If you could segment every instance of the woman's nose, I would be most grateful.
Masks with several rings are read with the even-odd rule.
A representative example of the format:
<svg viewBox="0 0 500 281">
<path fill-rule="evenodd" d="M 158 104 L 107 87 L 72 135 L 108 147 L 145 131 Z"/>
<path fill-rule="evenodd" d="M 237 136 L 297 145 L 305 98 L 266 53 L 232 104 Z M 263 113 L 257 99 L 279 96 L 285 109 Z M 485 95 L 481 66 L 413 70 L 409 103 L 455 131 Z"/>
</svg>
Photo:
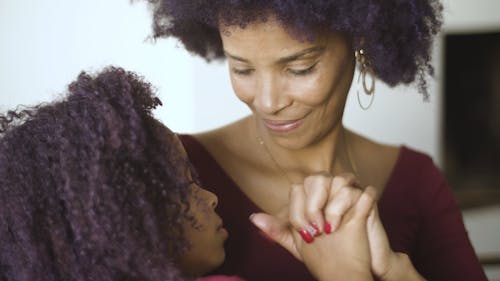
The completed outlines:
<svg viewBox="0 0 500 281">
<path fill-rule="evenodd" d="M 287 106 L 288 106 L 289 102 L 285 92 L 283 92 L 282 81 L 276 75 L 268 74 L 260 77 L 258 82 L 258 86 L 256 90 L 254 101 L 254 107 L 259 111 L 266 114 L 270 115 L 275 114 Z"/>
</svg>

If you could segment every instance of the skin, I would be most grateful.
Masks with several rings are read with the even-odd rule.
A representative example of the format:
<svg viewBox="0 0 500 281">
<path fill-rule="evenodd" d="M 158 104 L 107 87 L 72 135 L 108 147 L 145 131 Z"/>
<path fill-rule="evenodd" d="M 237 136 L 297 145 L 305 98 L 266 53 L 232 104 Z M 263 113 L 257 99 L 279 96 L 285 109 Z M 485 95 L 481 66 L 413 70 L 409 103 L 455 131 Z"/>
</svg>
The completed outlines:
<svg viewBox="0 0 500 281">
<path fill-rule="evenodd" d="M 313 275 L 319 280 L 373 280 L 370 269 L 370 249 L 368 241 L 368 226 L 367 222 L 372 213 L 375 200 L 375 191 L 371 187 L 359 192 L 359 197 L 353 205 L 345 215 L 342 224 L 332 233 L 315 237 L 314 243 L 306 243 L 293 229 L 293 225 L 297 224 L 304 217 L 306 202 L 305 192 L 312 187 L 311 183 L 328 179 L 333 182 L 333 178 L 324 174 L 319 174 L 308 177 L 308 181 L 303 185 L 299 184 L 292 186 L 290 193 L 290 212 L 289 216 L 292 223 L 292 228 L 287 221 L 263 213 L 251 215 L 252 222 L 271 238 L 277 242 L 305 264 Z M 331 187 L 339 191 L 347 187 L 337 184 L 347 178 L 337 177 Z M 327 211 L 325 211 L 325 218 L 330 219 Z M 342 255 L 332 255 L 332 252 L 342 253 Z M 333 206 L 330 201 L 327 207 Z"/>
<path fill-rule="evenodd" d="M 349 222 L 344 217 L 355 208 L 365 186 L 371 185 L 375 199 L 382 193 L 399 154 L 399 148 L 376 143 L 343 128 L 341 120 L 355 65 L 354 52 L 348 37 L 340 33 L 318 32 L 312 42 L 295 37 L 271 17 L 267 22 L 249 24 L 244 28 L 221 25 L 221 37 L 227 58 L 231 82 L 236 96 L 252 110 L 252 115 L 221 128 L 197 135 L 197 139 L 205 146 L 217 161 L 238 185 L 243 193 L 258 206 L 274 225 L 268 228 L 281 231 L 279 237 L 291 243 L 285 245 L 279 241 L 285 248 L 290 249 L 297 231 L 303 230 L 314 222 L 323 233 L 325 221 L 331 222 L 334 228 L 340 228 Z M 368 231 L 372 256 L 384 258 L 380 263 L 371 262 L 371 271 L 384 280 L 398 280 L 402 275 L 395 276 L 388 274 L 405 263 L 405 257 L 392 252 L 388 246 L 386 234 L 379 220 L 373 219 Z M 302 207 L 296 208 L 299 196 L 290 196 L 296 185 L 313 186 L 302 192 Z M 339 180 L 321 178 L 316 175 L 341 175 L 347 173 L 356 174 L 355 177 Z M 298 258 L 304 260 L 300 252 L 290 251 Z M 331 189 L 331 185 L 341 185 L 335 190 Z M 264 141 L 265 147 L 259 143 L 259 137 Z"/>
<path fill-rule="evenodd" d="M 192 190 L 192 196 L 189 201 L 189 215 L 195 218 L 195 222 L 194 226 L 191 222 L 186 222 L 184 225 L 185 236 L 190 243 L 190 247 L 179 259 L 179 266 L 182 272 L 189 276 L 198 277 L 213 270 L 222 264 L 225 258 L 224 243 L 228 236 L 227 232 L 223 227 L 223 223 L 221 218 L 215 211 L 218 201 L 217 196 L 211 192 L 201 187 L 197 182 L 193 180 L 190 168 L 185 174 L 192 183 L 190 187 Z M 181 142 L 176 135 L 169 131 L 171 135 L 175 139 L 173 143 L 178 147 L 179 152 L 187 162 L 187 154 Z"/>
<path fill-rule="evenodd" d="M 380 280 L 424 280 L 412 265 L 407 255 L 400 253 L 393 252 L 391 248 L 379 216 L 375 202 L 377 197 L 375 188 L 368 186 L 363 189 L 357 187 L 354 176 L 350 174 L 343 174 L 334 177 L 325 173 L 320 173 L 307 177 L 303 184 L 293 184 L 290 191 L 290 202 L 287 219 L 263 213 L 252 214 L 250 218 L 253 223 L 270 238 L 282 246 L 298 259 L 304 262 L 312 274 L 320 280 L 372 280 L 372 272 Z M 315 207 L 319 206 L 326 221 L 331 221 L 337 217 L 337 213 L 342 209 L 342 222 L 330 233 L 322 233 L 315 237 L 313 242 L 308 243 L 303 240 L 296 230 L 308 225 L 311 221 L 308 217 L 308 210 L 311 206 Z M 317 202 L 317 194 L 327 194 L 327 198 Z"/>
</svg>

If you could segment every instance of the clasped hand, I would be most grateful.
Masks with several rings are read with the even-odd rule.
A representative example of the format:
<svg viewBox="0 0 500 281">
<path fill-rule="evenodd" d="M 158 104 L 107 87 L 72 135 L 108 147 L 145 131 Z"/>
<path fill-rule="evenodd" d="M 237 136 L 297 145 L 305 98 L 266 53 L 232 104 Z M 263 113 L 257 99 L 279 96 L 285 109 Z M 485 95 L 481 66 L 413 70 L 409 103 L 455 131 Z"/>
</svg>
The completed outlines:
<svg viewBox="0 0 500 281">
<path fill-rule="evenodd" d="M 264 213 L 252 214 L 251 221 L 271 239 L 278 243 L 306 265 L 311 273 L 319 280 L 373 280 L 372 274 L 383 280 L 388 280 L 392 267 L 401 261 L 401 254 L 396 254 L 391 250 L 386 234 L 379 217 L 376 202 L 376 190 L 370 186 L 363 188 L 357 182 L 354 176 L 350 174 L 344 174 L 333 177 L 325 172 L 307 177 L 303 184 L 295 184 L 291 186 L 289 197 L 289 204 L 280 214 L 275 216 Z"/>
</svg>

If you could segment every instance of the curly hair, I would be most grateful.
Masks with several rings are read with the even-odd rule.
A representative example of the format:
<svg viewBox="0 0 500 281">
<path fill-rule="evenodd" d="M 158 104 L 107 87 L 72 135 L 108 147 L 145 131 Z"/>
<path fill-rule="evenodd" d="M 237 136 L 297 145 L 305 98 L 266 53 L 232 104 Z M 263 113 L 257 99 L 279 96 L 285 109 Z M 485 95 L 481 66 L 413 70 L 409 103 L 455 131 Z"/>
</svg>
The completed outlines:
<svg viewBox="0 0 500 281">
<path fill-rule="evenodd" d="M 188 213 L 191 181 L 186 178 L 186 169 L 190 169 L 189 163 L 173 142 L 178 140 L 173 133 L 152 117 L 151 110 L 162 102 L 152 94 L 150 85 L 134 74 L 119 68 L 108 67 L 96 76 L 82 72 L 76 81 L 69 85 L 69 94 L 62 100 L 25 109 L 10 111 L 0 117 L 0 280 L 150 280 L 185 280 L 176 267 L 176 258 L 189 247 L 189 242 L 184 240 L 182 226 L 185 220 L 194 220 Z"/>
<path fill-rule="evenodd" d="M 254 22 L 265 21 L 271 15 L 293 33 L 303 35 L 312 39 L 317 28 L 341 32 L 350 35 L 355 49 L 363 48 L 377 76 L 391 86 L 401 83 L 409 84 L 419 77 L 419 89 L 427 98 L 427 93 L 425 75 L 433 75 L 433 69 L 430 63 L 431 57 L 430 53 L 433 38 L 438 32 L 442 24 L 442 6 L 438 0 L 322 0 L 305 1 L 281 0 L 221 0 L 207 1 L 195 0 L 191 1 L 177 0 L 148 0 L 153 10 L 153 38 L 167 37 L 171 36 L 179 39 L 187 50 L 203 57 L 208 61 L 225 57 L 219 32 L 220 24 L 244 27 Z"/>
</svg>

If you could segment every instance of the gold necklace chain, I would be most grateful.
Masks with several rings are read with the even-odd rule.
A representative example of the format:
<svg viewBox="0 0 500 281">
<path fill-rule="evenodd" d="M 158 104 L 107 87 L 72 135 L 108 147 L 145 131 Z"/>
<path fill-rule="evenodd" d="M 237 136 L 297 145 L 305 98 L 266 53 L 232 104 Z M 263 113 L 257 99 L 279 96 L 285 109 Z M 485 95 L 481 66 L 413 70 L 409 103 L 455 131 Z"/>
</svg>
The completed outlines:
<svg viewBox="0 0 500 281">
<path fill-rule="evenodd" d="M 288 175 L 288 173 L 282 168 L 269 150 L 263 139 L 258 135 L 257 134 L 257 139 L 262 147 L 264 147 L 264 149 L 269 157 L 273 162 L 278 169 L 282 175 L 288 182 L 290 185 L 294 183 L 293 182 Z"/>
<path fill-rule="evenodd" d="M 257 135 L 256 137 L 259 143 L 264 149 L 269 157 L 285 179 L 287 180 L 289 184 L 293 184 L 293 182 L 286 172 L 274 157 L 273 155 L 260 135 Z M 347 139 L 347 135 L 344 129 L 342 132 L 344 139 L 346 153 L 348 157 L 349 162 L 352 169 L 356 178 L 358 178 L 358 174 L 357 167 L 353 159 L 350 148 L 349 143 Z"/>
</svg>

